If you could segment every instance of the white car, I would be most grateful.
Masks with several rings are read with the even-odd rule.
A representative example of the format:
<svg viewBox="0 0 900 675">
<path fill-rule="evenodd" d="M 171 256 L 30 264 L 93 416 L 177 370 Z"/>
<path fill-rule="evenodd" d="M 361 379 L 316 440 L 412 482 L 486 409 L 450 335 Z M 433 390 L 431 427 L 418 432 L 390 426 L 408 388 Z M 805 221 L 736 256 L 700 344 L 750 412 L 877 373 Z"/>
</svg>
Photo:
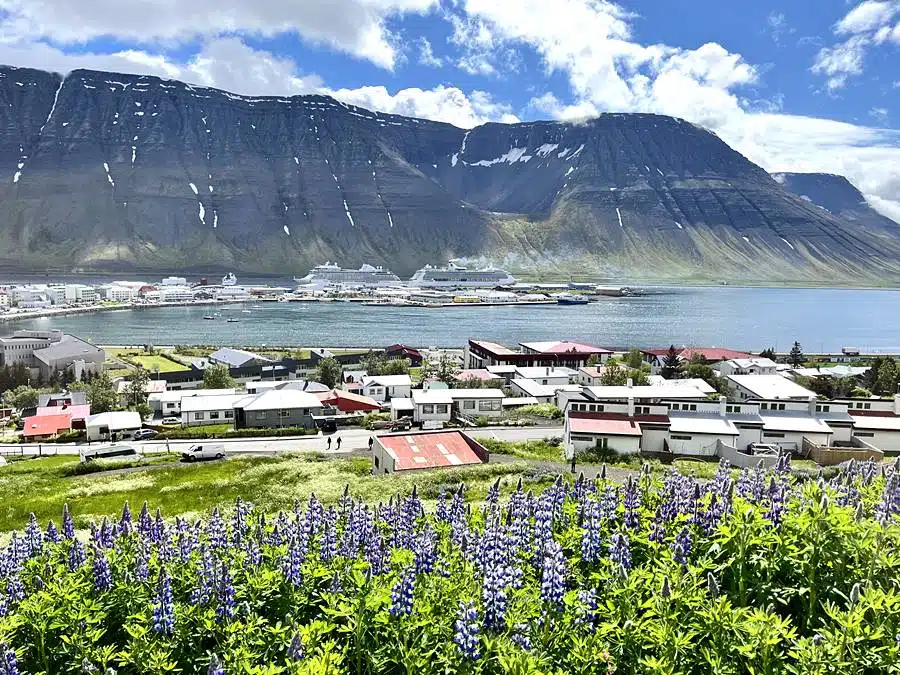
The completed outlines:
<svg viewBox="0 0 900 675">
<path fill-rule="evenodd" d="M 107 446 L 97 446 L 85 448 L 80 451 L 80 458 L 82 462 L 88 462 L 98 460 L 138 460 L 143 458 L 142 454 L 132 447 L 124 445 L 109 445 Z"/>
<path fill-rule="evenodd" d="M 162 425 L 181 425 L 181 418 L 172 416 L 162 418 Z"/>
<path fill-rule="evenodd" d="M 225 447 L 223 444 L 209 443 L 204 443 L 191 446 L 188 450 L 182 452 L 182 456 L 183 460 L 189 462 L 216 459 L 221 459 L 225 457 Z"/>
</svg>

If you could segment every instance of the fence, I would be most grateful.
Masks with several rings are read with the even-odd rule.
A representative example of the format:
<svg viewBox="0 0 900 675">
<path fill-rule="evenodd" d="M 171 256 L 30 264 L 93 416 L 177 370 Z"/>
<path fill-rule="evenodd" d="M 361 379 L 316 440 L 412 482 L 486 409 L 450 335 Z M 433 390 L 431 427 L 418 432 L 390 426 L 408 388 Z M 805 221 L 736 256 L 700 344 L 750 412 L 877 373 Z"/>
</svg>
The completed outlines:
<svg viewBox="0 0 900 675">
<path fill-rule="evenodd" d="M 884 457 L 884 452 L 857 438 L 853 438 L 848 446 L 821 446 L 804 437 L 803 442 L 803 454 L 811 459 L 821 466 L 832 466 L 847 462 L 852 459 L 858 461 L 866 461 L 872 459 L 880 462 Z"/>
<path fill-rule="evenodd" d="M 761 464 L 763 468 L 768 468 L 775 465 L 778 460 L 778 456 L 774 455 L 754 455 L 745 453 L 740 451 L 736 448 L 725 444 L 721 440 L 717 440 L 716 445 L 716 455 L 721 458 L 725 459 L 733 466 L 741 468 L 746 468 L 755 467 Z"/>
</svg>

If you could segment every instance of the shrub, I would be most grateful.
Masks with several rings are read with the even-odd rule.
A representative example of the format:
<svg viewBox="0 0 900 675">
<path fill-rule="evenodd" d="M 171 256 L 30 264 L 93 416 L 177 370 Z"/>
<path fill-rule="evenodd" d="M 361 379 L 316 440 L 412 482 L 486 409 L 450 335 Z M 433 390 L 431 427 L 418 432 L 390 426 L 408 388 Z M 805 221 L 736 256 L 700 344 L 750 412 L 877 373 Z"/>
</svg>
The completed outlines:
<svg viewBox="0 0 900 675">
<path fill-rule="evenodd" d="M 201 427 L 191 427 L 175 429 L 159 433 L 155 440 L 191 440 L 239 438 L 300 436 L 319 434 L 318 428 L 292 427 L 274 429 L 266 428 L 254 428 L 235 430 L 225 425 L 217 425 L 224 428 L 216 428 L 212 429 Z"/>
<path fill-rule="evenodd" d="M 516 419 L 526 417 L 536 417 L 545 419 L 558 420 L 562 419 L 563 415 L 562 410 L 553 404 L 547 403 L 525 406 L 511 410 L 507 416 Z"/>
<path fill-rule="evenodd" d="M 374 412 L 372 413 L 368 413 L 362 418 L 361 427 L 368 429 L 372 429 L 380 422 L 386 422 L 391 420 L 391 414 L 384 412 Z"/>
<path fill-rule="evenodd" d="M 537 441 L 507 441 L 491 438 L 478 438 L 477 440 L 492 453 L 502 454 L 529 460 L 539 460 L 560 461 L 564 460 L 562 449 L 560 445 L 551 443 L 547 440 Z"/>
<path fill-rule="evenodd" d="M 81 442 L 86 439 L 85 432 L 82 430 L 70 430 L 59 434 L 51 441 L 55 443 L 66 443 Z"/>
</svg>

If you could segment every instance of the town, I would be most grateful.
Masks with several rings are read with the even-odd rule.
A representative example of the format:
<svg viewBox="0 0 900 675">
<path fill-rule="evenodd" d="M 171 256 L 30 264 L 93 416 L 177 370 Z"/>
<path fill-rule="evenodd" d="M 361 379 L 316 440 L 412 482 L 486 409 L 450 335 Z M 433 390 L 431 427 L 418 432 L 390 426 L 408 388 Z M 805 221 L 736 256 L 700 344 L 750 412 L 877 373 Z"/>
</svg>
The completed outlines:
<svg viewBox="0 0 900 675">
<path fill-rule="evenodd" d="M 752 354 L 723 348 L 693 347 L 618 350 L 570 341 L 527 342 L 511 347 L 472 338 L 459 349 L 425 350 L 399 344 L 377 349 L 333 350 L 318 348 L 291 351 L 148 346 L 104 349 L 61 331 L 18 331 L 0 339 L 0 387 L 3 391 L 4 452 L 33 452 L 36 446 L 70 447 L 92 459 L 104 453 L 96 445 L 110 444 L 110 455 L 140 454 L 142 442 L 157 450 L 162 442 L 213 440 L 224 455 L 250 450 L 254 439 L 269 439 L 265 447 L 279 451 L 298 447 L 318 451 L 343 450 L 368 450 L 373 474 L 416 471 L 489 462 L 491 439 L 507 445 L 557 439 L 549 459 L 572 466 L 629 458 L 725 460 L 735 467 L 770 466 L 786 453 L 827 467 L 851 460 L 878 459 L 900 451 L 900 368 L 892 356 L 865 356 L 850 347 L 837 354 L 806 357 L 797 343 L 788 354 Z"/>
</svg>

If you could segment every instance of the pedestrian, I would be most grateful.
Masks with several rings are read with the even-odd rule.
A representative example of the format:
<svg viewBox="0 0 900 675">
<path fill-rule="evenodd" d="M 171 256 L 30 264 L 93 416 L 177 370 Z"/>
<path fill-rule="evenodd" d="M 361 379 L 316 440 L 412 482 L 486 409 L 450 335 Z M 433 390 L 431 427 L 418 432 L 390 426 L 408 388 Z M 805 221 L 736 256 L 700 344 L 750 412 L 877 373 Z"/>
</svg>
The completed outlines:
<svg viewBox="0 0 900 675">
<path fill-rule="evenodd" d="M 330 450 L 331 448 L 332 440 L 330 436 L 327 439 L 327 450 Z"/>
<path fill-rule="evenodd" d="M 370 438 L 368 440 L 368 447 L 370 452 L 372 451 L 374 442 L 374 437 L 370 436 Z"/>
<path fill-rule="evenodd" d="M 337 437 L 336 446 L 337 450 L 340 450 L 342 440 L 341 437 Z"/>
</svg>

